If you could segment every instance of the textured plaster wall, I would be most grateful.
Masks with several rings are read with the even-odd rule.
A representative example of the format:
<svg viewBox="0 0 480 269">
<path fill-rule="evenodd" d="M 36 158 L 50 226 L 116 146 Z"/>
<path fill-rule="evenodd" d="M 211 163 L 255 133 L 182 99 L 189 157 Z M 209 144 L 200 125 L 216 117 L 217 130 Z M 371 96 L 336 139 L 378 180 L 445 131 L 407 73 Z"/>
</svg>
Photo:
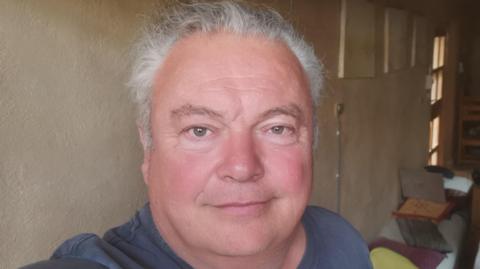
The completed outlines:
<svg viewBox="0 0 480 269">
<path fill-rule="evenodd" d="M 134 122 L 133 111 L 124 84 L 127 73 L 129 47 L 142 20 L 141 14 L 148 13 L 153 1 L 104 0 L 68 1 L 54 0 L 32 1 L 3 0 L 0 10 L 0 153 L 0 268 L 12 268 L 37 260 L 47 258 L 61 241 L 80 232 L 104 233 L 106 228 L 123 223 L 145 200 L 144 188 L 138 168 L 141 158 Z M 315 154 L 313 203 L 335 210 L 337 197 L 335 175 L 339 157 L 341 162 L 340 212 L 356 226 L 367 240 L 374 237 L 397 204 L 399 197 L 398 169 L 402 167 L 422 167 L 426 158 L 429 112 L 423 87 L 426 65 L 398 70 L 389 74 L 382 74 L 383 60 L 383 8 L 387 6 L 425 13 L 433 24 L 438 17 L 447 18 L 442 1 L 370 1 L 376 5 L 376 26 L 375 77 L 367 79 L 337 79 L 340 14 L 340 0 L 264 0 L 290 18 L 314 45 L 326 67 L 327 91 L 318 112 L 321 133 L 319 146 Z M 342 131 L 340 156 L 335 133 L 336 123 L 334 103 L 344 103 L 345 110 L 340 119 Z"/>
<path fill-rule="evenodd" d="M 55 246 L 67 238 L 80 232 L 93 232 L 102 234 L 106 228 L 126 221 L 145 200 L 144 186 L 138 168 L 141 158 L 140 148 L 137 142 L 133 108 L 128 99 L 128 93 L 124 85 L 127 73 L 128 49 L 141 20 L 136 14 L 147 7 L 135 1 L 51 1 L 47 0 L 35 1 L 2 0 L 0 10 L 0 236 L 0 268 L 15 268 L 26 263 L 48 258 Z"/>
</svg>

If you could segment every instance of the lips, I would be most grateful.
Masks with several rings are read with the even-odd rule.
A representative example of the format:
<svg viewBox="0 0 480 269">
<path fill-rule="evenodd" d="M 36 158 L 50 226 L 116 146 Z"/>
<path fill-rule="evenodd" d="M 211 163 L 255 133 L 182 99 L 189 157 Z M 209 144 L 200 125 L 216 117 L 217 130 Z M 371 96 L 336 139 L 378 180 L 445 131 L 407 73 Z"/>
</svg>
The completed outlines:
<svg viewBox="0 0 480 269">
<path fill-rule="evenodd" d="M 236 207 L 246 207 L 258 205 L 263 204 L 264 204 L 268 201 L 252 201 L 248 202 L 236 202 L 226 203 L 214 206 L 219 208 Z"/>
<path fill-rule="evenodd" d="M 263 212 L 267 207 L 270 201 L 271 200 L 262 200 L 260 201 L 235 202 L 230 202 L 218 204 L 213 207 L 228 215 L 237 216 L 257 216 Z"/>
</svg>

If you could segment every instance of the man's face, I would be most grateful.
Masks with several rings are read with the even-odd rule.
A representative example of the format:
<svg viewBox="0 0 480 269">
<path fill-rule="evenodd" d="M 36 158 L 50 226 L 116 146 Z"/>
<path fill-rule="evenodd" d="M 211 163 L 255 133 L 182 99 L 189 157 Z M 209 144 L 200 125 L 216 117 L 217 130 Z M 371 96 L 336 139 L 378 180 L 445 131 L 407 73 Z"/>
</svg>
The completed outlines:
<svg viewBox="0 0 480 269">
<path fill-rule="evenodd" d="M 312 118 L 311 101 L 306 80 L 297 59 L 283 43 L 258 37 L 248 37 L 225 33 L 211 34 L 197 34 L 183 39 L 175 44 L 156 76 L 152 101 L 151 125 L 152 129 L 152 149 L 145 152 L 145 160 L 142 169 L 148 187 L 152 213 L 156 225 L 167 242 L 181 255 L 186 251 L 224 255 L 252 255 L 281 245 L 290 240 L 295 232 L 302 229 L 299 222 L 307 203 L 311 187 L 311 170 Z"/>
</svg>

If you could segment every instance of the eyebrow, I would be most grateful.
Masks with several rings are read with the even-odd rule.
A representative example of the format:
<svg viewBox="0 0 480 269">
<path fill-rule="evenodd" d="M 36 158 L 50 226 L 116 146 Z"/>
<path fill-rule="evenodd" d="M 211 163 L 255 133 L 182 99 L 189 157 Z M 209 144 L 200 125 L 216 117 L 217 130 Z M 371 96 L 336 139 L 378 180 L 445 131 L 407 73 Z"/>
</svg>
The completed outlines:
<svg viewBox="0 0 480 269">
<path fill-rule="evenodd" d="M 190 104 L 185 104 L 178 108 L 171 111 L 171 118 L 175 119 L 179 119 L 183 117 L 195 115 L 206 116 L 213 118 L 219 119 L 223 119 L 225 117 L 219 112 L 203 106 L 197 106 Z M 262 113 L 259 119 L 263 120 L 274 117 L 280 115 L 286 115 L 294 118 L 303 124 L 304 118 L 304 114 L 302 109 L 298 105 L 291 103 L 292 104 L 272 108 Z"/>
<path fill-rule="evenodd" d="M 281 115 L 285 115 L 290 116 L 294 118 L 300 122 L 303 123 L 304 119 L 304 115 L 303 111 L 298 105 L 291 103 L 291 104 L 283 106 L 273 108 L 268 110 L 263 113 L 262 112 L 261 119 L 263 120 L 276 116 Z"/>
<path fill-rule="evenodd" d="M 224 117 L 221 113 L 203 106 L 195 106 L 191 104 L 186 104 L 184 105 L 171 111 L 171 118 L 178 119 L 187 116 L 196 115 L 200 115 L 204 116 L 205 115 L 212 118 L 217 118 L 221 119 Z"/>
</svg>

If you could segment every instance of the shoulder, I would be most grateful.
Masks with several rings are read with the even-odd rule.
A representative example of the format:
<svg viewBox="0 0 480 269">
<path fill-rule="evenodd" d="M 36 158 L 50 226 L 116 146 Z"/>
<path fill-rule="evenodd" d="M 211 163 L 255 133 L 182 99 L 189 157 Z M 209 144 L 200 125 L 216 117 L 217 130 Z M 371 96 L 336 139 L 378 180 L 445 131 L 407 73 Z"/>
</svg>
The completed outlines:
<svg viewBox="0 0 480 269">
<path fill-rule="evenodd" d="M 317 228 L 319 228 L 331 230 L 331 229 L 348 231 L 353 233 L 357 233 L 353 226 L 341 216 L 327 209 L 316 206 L 308 206 L 305 211 L 304 216 L 302 220 L 305 225 L 311 225 Z"/>
<path fill-rule="evenodd" d="M 140 210 L 126 223 L 108 230 L 102 238 L 94 234 L 88 233 L 80 234 L 69 239 L 62 243 L 55 251 L 49 261 L 42 262 L 24 267 L 30 269 L 57 268 L 90 268 L 86 266 L 75 267 L 78 261 L 83 261 L 87 264 L 99 265 L 91 268 L 100 268 L 116 269 L 127 268 L 131 269 L 150 268 L 191 268 L 171 250 L 156 229 L 152 219 L 147 205 Z"/>
<path fill-rule="evenodd" d="M 366 244 L 359 232 L 346 220 L 339 215 L 326 209 L 314 206 L 308 206 L 302 219 L 307 238 L 307 250 L 304 258 L 305 262 L 310 265 L 302 268 L 352 268 L 367 269 L 371 268 L 368 249 Z"/>
<path fill-rule="evenodd" d="M 339 215 L 327 209 L 315 206 L 309 206 L 306 210 L 302 221 L 307 232 L 307 234 L 321 240 L 322 242 L 326 242 L 337 245 L 342 243 L 355 244 L 362 246 L 366 245 L 363 239 L 359 233 L 349 222 Z"/>
<path fill-rule="evenodd" d="M 99 247 L 102 243 L 102 239 L 95 234 L 89 233 L 83 233 L 73 237 L 69 239 L 64 242 L 57 248 L 52 257 L 57 258 L 64 256 L 76 255 L 76 253 L 84 251 L 89 248 L 94 247 Z"/>
<path fill-rule="evenodd" d="M 66 241 L 61 245 L 57 249 L 49 261 L 42 261 L 20 268 L 23 269 L 78 269 L 82 268 L 91 269 L 105 269 L 106 267 L 93 258 L 89 258 L 96 254 L 103 252 L 99 246 L 101 239 L 97 236 L 93 234 L 80 234 Z"/>
<path fill-rule="evenodd" d="M 94 234 L 86 233 L 72 237 L 64 242 L 56 249 L 51 257 L 49 261 L 44 261 L 29 265 L 21 269 L 45 269 L 49 268 L 68 269 L 85 268 L 90 269 L 101 269 L 140 268 L 136 261 L 132 260 L 127 254 L 114 245 Z"/>
<path fill-rule="evenodd" d="M 107 269 L 100 264 L 90 261 L 70 258 L 69 259 L 55 260 L 43 261 L 22 267 L 19 269 Z"/>
<path fill-rule="evenodd" d="M 82 233 L 67 240 L 58 247 L 52 255 L 51 260 L 60 264 L 64 261 L 75 260 L 79 260 L 96 263 L 109 268 L 113 267 L 111 265 L 116 263 L 114 259 L 119 254 L 116 248 L 95 234 L 87 233 Z"/>
</svg>

